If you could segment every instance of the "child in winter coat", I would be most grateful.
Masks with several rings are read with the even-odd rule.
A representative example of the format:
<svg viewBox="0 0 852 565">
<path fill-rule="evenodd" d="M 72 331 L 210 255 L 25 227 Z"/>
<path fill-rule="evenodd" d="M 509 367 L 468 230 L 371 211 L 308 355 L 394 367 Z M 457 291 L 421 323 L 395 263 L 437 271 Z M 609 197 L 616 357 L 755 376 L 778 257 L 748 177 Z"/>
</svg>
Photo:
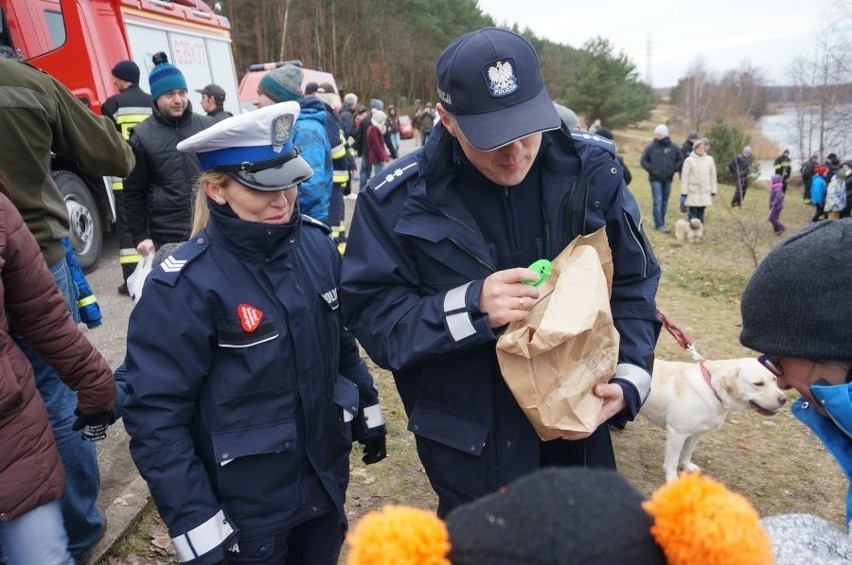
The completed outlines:
<svg viewBox="0 0 852 565">
<path fill-rule="evenodd" d="M 828 169 L 824 164 L 814 168 L 814 174 L 811 185 L 811 202 L 815 207 L 815 213 L 812 219 L 812 222 L 820 221 L 825 215 L 824 209 L 826 193 L 826 174 Z"/>
<path fill-rule="evenodd" d="M 770 198 L 769 203 L 770 213 L 768 219 L 773 228 L 775 235 L 781 235 L 787 228 L 780 222 L 780 214 L 783 209 L 784 197 L 784 188 L 782 175 L 778 174 L 774 174 L 771 180 L 770 189 Z"/>
<path fill-rule="evenodd" d="M 836 172 L 829 183 L 827 189 L 824 210 L 829 220 L 835 220 L 840 218 L 842 212 L 846 206 L 847 201 L 846 190 L 846 179 L 848 172 L 845 167 L 841 167 Z"/>
</svg>

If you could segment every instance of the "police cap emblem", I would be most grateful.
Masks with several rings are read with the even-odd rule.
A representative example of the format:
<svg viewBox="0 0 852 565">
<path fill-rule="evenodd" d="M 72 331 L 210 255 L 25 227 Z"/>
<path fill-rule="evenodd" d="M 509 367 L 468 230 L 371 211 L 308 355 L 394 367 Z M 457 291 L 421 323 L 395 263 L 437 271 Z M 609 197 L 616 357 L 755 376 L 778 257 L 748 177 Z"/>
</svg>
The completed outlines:
<svg viewBox="0 0 852 565">
<path fill-rule="evenodd" d="M 500 97 L 507 96 L 518 90 L 519 86 L 517 77 L 514 70 L 514 59 L 507 59 L 505 60 L 498 60 L 487 66 L 487 79 L 489 91 L 492 97 Z"/>
<path fill-rule="evenodd" d="M 293 130 L 294 116 L 291 114 L 282 114 L 274 118 L 271 125 L 271 144 L 276 152 L 280 152 L 282 148 L 290 139 Z"/>
</svg>

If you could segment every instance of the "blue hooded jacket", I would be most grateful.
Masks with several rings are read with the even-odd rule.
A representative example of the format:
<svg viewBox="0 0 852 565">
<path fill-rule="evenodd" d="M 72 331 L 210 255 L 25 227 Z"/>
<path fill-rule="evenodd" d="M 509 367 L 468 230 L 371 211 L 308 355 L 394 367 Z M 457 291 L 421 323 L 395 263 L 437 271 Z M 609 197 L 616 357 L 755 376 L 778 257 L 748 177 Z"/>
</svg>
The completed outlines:
<svg viewBox="0 0 852 565">
<path fill-rule="evenodd" d="M 852 481 L 852 383 L 837 385 L 813 385 L 810 390 L 814 397 L 828 413 L 829 418 L 819 414 L 805 398 L 799 398 L 793 405 L 791 409 L 794 415 L 812 431 L 837 461 L 848 480 Z M 852 521 L 852 486 L 847 493 L 846 525 L 848 530 Z"/>
<path fill-rule="evenodd" d="M 300 185 L 298 195 L 299 212 L 321 221 L 328 217 L 332 187 L 333 171 L 331 153 L 331 145 L 326 129 L 326 112 L 324 104 L 317 98 L 309 97 L 298 99 L 301 109 L 293 136 L 293 143 L 300 148 L 300 155 L 306 160 L 313 170 L 313 176 Z"/>
</svg>

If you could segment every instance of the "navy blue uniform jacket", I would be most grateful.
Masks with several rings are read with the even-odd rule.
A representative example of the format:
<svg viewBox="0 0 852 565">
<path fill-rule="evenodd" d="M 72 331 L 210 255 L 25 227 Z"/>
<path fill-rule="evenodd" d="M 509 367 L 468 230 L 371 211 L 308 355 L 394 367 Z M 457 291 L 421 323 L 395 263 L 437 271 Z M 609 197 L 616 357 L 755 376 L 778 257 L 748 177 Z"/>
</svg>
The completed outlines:
<svg viewBox="0 0 852 565">
<path fill-rule="evenodd" d="M 497 362 L 495 347 L 499 332 L 492 331 L 478 305 L 484 279 L 497 270 L 493 253 L 459 194 L 465 187 L 458 167 L 471 165 L 454 161 L 460 153 L 456 142 L 443 127 L 437 127 L 424 149 L 395 163 L 360 193 L 343 264 L 341 289 L 346 324 L 376 363 L 392 370 L 426 471 L 440 499 L 439 513 L 495 490 L 540 466 L 540 441 L 505 384 Z M 625 184 L 612 142 L 586 134 L 559 130 L 545 133 L 532 173 L 541 178 L 541 216 L 546 237 L 541 244 L 541 256 L 552 260 L 573 238 L 605 227 L 614 262 L 612 312 L 620 337 L 619 366 L 614 380 L 623 386 L 628 407 L 617 419 L 620 425 L 637 413 L 649 390 L 653 352 L 660 327 L 656 317 L 655 295 L 661 272 L 640 224 L 640 210 Z M 572 443 L 571 463 L 614 466 L 608 431 L 603 425 L 590 439 Z M 596 442 L 605 442 L 605 449 L 596 449 Z"/>
<path fill-rule="evenodd" d="M 338 296 L 340 257 L 326 226 L 303 216 L 291 227 L 251 223 L 214 212 L 212 224 L 175 250 L 149 277 L 142 297 L 132 313 L 128 330 L 127 377 L 128 396 L 123 411 L 133 459 L 147 483 L 182 561 L 219 562 L 235 541 L 261 539 L 328 512 L 336 512 L 345 524 L 343 508 L 353 431 L 351 415 L 361 414 L 360 406 L 377 405 L 377 393 L 354 339 L 341 324 Z"/>
</svg>

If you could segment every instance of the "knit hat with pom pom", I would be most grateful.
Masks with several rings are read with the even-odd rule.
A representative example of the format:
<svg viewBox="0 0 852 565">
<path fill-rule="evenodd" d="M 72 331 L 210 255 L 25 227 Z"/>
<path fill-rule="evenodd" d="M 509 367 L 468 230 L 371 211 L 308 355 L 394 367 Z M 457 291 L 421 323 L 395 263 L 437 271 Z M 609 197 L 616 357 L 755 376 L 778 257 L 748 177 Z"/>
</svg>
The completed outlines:
<svg viewBox="0 0 852 565">
<path fill-rule="evenodd" d="M 683 565 L 695 563 L 714 564 L 742 563 L 768 565 L 773 563 L 772 546 L 758 515 L 746 499 L 727 490 L 723 485 L 700 475 L 687 474 L 659 489 L 649 501 L 625 479 L 611 470 L 576 468 L 547 468 L 521 478 L 497 492 L 451 510 L 445 524 L 431 513 L 396 507 L 369 514 L 350 530 L 347 565 L 478 565 L 484 563 L 495 565 L 560 565 L 564 563 L 602 564 L 629 563 Z"/>
<path fill-rule="evenodd" d="M 154 65 L 153 69 L 149 72 L 149 82 L 152 99 L 155 100 L 165 93 L 174 90 L 188 90 L 187 83 L 184 76 L 180 70 L 168 62 L 168 58 L 166 52 L 158 52 L 152 58 Z"/>
</svg>

